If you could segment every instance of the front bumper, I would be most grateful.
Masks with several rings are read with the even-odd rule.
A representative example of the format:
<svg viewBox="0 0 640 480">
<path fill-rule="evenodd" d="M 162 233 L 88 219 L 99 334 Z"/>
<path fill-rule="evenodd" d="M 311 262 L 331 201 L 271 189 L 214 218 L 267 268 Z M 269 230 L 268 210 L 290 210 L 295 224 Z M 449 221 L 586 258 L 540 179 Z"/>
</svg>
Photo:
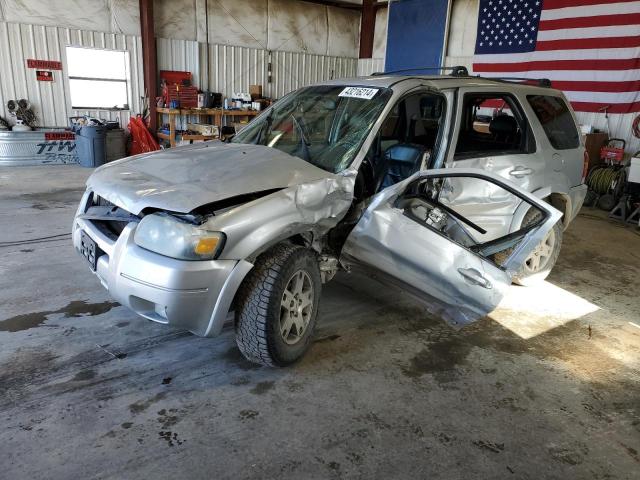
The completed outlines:
<svg viewBox="0 0 640 480">
<path fill-rule="evenodd" d="M 73 242 L 76 250 L 80 251 L 81 230 L 90 236 L 104 253 L 98 257 L 95 273 L 102 284 L 117 301 L 142 316 L 153 321 L 188 330 L 199 336 L 214 336 L 219 334 L 227 316 L 237 289 L 247 272 L 254 266 L 250 263 L 242 260 L 185 261 L 169 258 L 146 250 L 136 245 L 132 239 L 137 223 L 129 223 L 115 240 L 104 233 L 92 222 L 76 216 L 73 227 Z"/>
</svg>

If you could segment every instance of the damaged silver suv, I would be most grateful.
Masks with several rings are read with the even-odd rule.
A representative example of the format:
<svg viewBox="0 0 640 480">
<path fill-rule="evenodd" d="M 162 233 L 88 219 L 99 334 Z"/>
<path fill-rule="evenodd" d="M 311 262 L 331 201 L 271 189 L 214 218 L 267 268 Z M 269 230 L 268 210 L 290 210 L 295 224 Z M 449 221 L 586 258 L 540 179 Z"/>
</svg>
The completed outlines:
<svg viewBox="0 0 640 480">
<path fill-rule="evenodd" d="M 99 167 L 90 177 L 73 225 L 73 242 L 111 296 L 145 318 L 207 336 L 217 336 L 233 311 L 237 344 L 249 361 L 282 367 L 298 360 L 308 348 L 316 322 L 321 287 L 340 270 L 362 270 L 384 282 L 394 283 L 424 301 L 431 312 L 460 327 L 494 310 L 512 280 L 525 284 L 543 279 L 557 260 L 564 229 L 576 215 L 585 196 L 583 154 L 573 113 L 560 92 L 547 88 L 465 76 L 376 76 L 328 82 L 294 91 L 266 110 L 228 143 L 202 143 L 128 158 Z"/>
</svg>

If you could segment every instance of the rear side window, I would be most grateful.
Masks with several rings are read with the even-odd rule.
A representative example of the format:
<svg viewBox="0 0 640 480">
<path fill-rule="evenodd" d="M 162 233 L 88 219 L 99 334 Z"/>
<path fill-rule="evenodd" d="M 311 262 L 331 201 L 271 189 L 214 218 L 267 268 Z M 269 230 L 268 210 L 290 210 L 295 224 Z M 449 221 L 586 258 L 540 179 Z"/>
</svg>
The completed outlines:
<svg viewBox="0 0 640 480">
<path fill-rule="evenodd" d="M 535 145 L 530 145 L 529 129 L 520 106 L 512 96 L 507 94 L 482 93 L 468 93 L 464 94 L 460 123 L 460 128 L 454 158 L 459 160 L 473 158 L 522 153 L 530 153 L 535 150 Z"/>
<path fill-rule="evenodd" d="M 563 99 L 558 97 L 539 95 L 529 95 L 527 99 L 541 124 L 553 148 L 559 150 L 573 149 L 578 147 L 580 143 L 579 138 L 579 134 L 570 111 Z"/>
</svg>

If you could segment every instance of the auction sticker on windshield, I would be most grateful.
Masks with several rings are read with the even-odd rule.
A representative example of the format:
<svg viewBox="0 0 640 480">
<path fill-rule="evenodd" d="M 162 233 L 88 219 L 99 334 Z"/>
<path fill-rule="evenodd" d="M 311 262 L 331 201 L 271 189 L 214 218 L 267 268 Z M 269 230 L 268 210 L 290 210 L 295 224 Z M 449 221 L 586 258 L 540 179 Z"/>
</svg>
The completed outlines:
<svg viewBox="0 0 640 480">
<path fill-rule="evenodd" d="M 373 98 L 379 89 L 375 88 L 355 87 L 346 87 L 339 95 L 339 97 L 347 97 L 364 99 L 369 100 Z"/>
</svg>

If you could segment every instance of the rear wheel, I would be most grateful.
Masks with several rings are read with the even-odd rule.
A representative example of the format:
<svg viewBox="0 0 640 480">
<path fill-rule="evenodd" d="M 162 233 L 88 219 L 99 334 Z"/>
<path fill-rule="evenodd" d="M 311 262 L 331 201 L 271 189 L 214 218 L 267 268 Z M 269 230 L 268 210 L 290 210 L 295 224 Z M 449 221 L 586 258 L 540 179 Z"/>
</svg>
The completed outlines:
<svg viewBox="0 0 640 480">
<path fill-rule="evenodd" d="M 245 357 L 252 362 L 270 366 L 286 366 L 300 359 L 308 349 L 315 325 L 321 288 L 321 278 L 316 253 L 309 249 L 291 244 L 280 244 L 258 257 L 254 268 L 246 278 L 239 292 L 236 304 L 236 314 L 235 325 L 237 345 Z"/>
<path fill-rule="evenodd" d="M 561 248 L 563 232 L 561 220 L 554 225 L 554 226 L 547 234 L 545 238 L 539 243 L 531 254 L 526 260 L 521 268 L 513 277 L 513 282 L 525 286 L 531 286 L 539 284 L 547 278 L 556 263 Z M 530 210 L 524 217 L 522 225 L 527 226 L 539 220 L 541 216 L 540 211 Z"/>
<path fill-rule="evenodd" d="M 562 228 L 559 221 L 553 227 L 542 242 L 536 247 L 517 274 L 513 277 L 513 281 L 519 285 L 526 285 L 524 286 L 536 285 L 542 282 L 548 277 L 557 261 L 560 254 L 560 248 L 562 244 Z"/>
</svg>

